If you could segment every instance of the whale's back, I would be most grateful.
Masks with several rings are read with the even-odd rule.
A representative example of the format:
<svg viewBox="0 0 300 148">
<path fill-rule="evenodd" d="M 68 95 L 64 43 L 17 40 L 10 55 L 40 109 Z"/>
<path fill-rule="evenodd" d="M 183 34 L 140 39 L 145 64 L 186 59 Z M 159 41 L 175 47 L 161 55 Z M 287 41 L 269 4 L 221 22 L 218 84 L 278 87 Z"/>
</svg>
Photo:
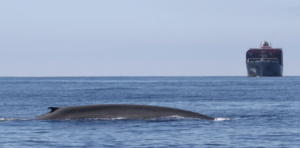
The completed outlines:
<svg viewBox="0 0 300 148">
<path fill-rule="evenodd" d="M 157 106 L 141 105 L 135 105 L 115 104 L 109 104 L 105 105 L 96 105 L 76 106 L 62 107 L 58 108 L 54 107 L 50 107 L 51 111 L 43 115 L 36 117 L 36 119 L 46 120 L 50 120 L 73 119 L 96 118 L 119 118 L 140 119 L 146 119 L 166 117 L 173 116 L 177 116 L 189 118 L 196 118 L 210 120 L 214 120 L 214 118 L 210 117 L 197 113 L 185 110 L 173 108 Z"/>
</svg>

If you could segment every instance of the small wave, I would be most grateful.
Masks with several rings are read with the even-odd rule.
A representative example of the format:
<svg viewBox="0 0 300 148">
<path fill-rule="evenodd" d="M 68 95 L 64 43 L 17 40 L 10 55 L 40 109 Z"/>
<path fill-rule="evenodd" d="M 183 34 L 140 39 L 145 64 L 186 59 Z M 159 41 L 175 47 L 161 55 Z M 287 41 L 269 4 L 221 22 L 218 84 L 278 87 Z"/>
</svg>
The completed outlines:
<svg viewBox="0 0 300 148">
<path fill-rule="evenodd" d="M 111 118 L 111 120 L 119 120 L 126 119 L 128 118 L 122 117 L 117 117 L 115 118 Z"/>
<path fill-rule="evenodd" d="M 9 121 L 22 121 L 31 120 L 29 119 L 14 118 L 0 118 L 0 122 Z"/>
<path fill-rule="evenodd" d="M 89 118 L 92 120 L 98 120 L 96 119 L 103 120 L 125 120 L 129 118 L 121 117 L 116 117 L 114 118 Z"/>
<path fill-rule="evenodd" d="M 162 117 L 162 119 L 181 119 L 186 118 L 181 116 L 176 115 L 172 115 L 174 116 Z"/>
<path fill-rule="evenodd" d="M 174 116 L 161 117 L 157 118 L 150 118 L 145 120 L 161 121 L 172 121 L 176 120 L 189 119 L 181 116 L 174 115 Z"/>
<path fill-rule="evenodd" d="M 232 120 L 230 118 L 215 118 L 214 121 L 219 121 Z"/>
</svg>

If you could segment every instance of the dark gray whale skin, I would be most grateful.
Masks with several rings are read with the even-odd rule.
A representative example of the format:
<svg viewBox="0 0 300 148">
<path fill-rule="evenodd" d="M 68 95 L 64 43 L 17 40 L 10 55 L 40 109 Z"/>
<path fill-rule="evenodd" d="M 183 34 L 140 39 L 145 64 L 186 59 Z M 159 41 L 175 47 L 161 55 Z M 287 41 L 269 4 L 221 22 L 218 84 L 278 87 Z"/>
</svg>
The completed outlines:
<svg viewBox="0 0 300 148">
<path fill-rule="evenodd" d="M 50 112 L 40 116 L 39 116 L 34 119 L 47 120 L 55 120 L 74 119 L 97 118 L 116 118 L 139 119 L 147 119 L 167 117 L 174 116 L 178 116 L 188 118 L 194 118 L 208 120 L 214 120 L 214 118 L 204 115 L 190 111 L 173 108 L 157 106 L 141 105 L 119 104 L 104 104 L 102 105 L 95 105 L 75 106 L 71 106 L 56 108 L 58 107 L 48 107 L 52 110 Z"/>
</svg>

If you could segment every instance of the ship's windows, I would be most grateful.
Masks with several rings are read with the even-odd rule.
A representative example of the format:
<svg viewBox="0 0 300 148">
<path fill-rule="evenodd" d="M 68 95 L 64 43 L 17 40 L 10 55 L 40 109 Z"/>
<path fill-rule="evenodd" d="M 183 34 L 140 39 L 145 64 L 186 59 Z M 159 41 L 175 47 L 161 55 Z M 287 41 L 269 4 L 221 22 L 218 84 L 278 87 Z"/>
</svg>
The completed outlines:
<svg viewBox="0 0 300 148">
<path fill-rule="evenodd" d="M 263 58 L 267 58 L 268 57 L 267 54 L 262 54 Z"/>
<path fill-rule="evenodd" d="M 267 58 L 269 56 L 265 53 L 263 54 L 259 54 L 258 56 L 262 58 Z"/>
</svg>

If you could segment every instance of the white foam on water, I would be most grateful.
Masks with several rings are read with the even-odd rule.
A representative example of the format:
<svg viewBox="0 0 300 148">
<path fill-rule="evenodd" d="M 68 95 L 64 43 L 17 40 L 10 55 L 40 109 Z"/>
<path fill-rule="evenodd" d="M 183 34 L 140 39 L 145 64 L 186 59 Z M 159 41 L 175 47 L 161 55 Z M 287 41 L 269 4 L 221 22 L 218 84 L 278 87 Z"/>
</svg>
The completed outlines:
<svg viewBox="0 0 300 148">
<path fill-rule="evenodd" d="M 214 121 L 219 121 L 232 120 L 230 118 L 215 118 Z"/>
<path fill-rule="evenodd" d="M 111 120 L 120 120 L 127 119 L 129 118 L 121 117 L 117 117 L 115 118 L 108 118 Z M 100 117 L 100 119 L 101 119 L 101 118 Z"/>
<path fill-rule="evenodd" d="M 170 118 L 177 119 L 181 119 L 186 118 L 181 116 L 175 115 L 174 115 L 172 116 L 162 117 L 165 118 Z"/>
</svg>

